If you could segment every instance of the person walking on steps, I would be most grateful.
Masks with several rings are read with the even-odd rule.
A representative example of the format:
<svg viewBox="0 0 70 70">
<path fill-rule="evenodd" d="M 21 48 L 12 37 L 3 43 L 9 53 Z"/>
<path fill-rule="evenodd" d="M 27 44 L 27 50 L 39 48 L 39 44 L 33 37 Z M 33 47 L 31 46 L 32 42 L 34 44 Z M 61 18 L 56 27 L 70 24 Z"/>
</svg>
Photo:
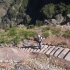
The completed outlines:
<svg viewBox="0 0 70 70">
<path fill-rule="evenodd" d="M 41 51 L 42 45 L 42 36 L 38 35 L 38 38 L 39 48 Z"/>
</svg>

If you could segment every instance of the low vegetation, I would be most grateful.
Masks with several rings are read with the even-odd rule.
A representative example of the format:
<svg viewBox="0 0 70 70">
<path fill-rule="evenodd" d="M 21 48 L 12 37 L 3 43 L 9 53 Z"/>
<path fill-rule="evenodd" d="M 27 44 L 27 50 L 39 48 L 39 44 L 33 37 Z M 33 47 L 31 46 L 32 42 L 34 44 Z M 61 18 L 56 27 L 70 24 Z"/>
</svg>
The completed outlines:
<svg viewBox="0 0 70 70">
<path fill-rule="evenodd" d="M 58 45 L 67 45 L 67 43 L 65 42 L 62 42 L 58 43 Z"/>
<path fill-rule="evenodd" d="M 29 37 L 33 37 L 37 34 L 35 32 L 27 30 L 26 28 L 25 30 L 25 27 L 20 28 L 16 27 L 12 27 L 14 28 L 8 28 L 3 32 L 0 33 L 0 43 L 9 43 L 14 42 L 16 45 L 19 41 L 23 41 L 25 38 Z"/>
<path fill-rule="evenodd" d="M 0 32 L 0 44 L 3 43 L 1 44 L 8 43 L 6 44 L 14 42 L 14 44 L 18 44 L 19 42 L 24 40 L 25 39 L 29 38 L 30 37 L 36 37 L 38 33 L 40 33 L 41 32 L 44 38 L 45 37 L 46 38 L 53 35 L 57 36 L 61 36 L 65 38 L 70 38 L 70 30 L 69 29 L 64 31 L 61 30 L 61 27 L 56 27 L 58 26 L 55 27 L 51 25 L 45 26 L 37 27 L 33 25 L 30 25 L 27 27 L 24 26 L 20 27 L 6 28 L 4 31 Z M 61 43 L 58 44 L 60 45 L 66 45 L 66 43 L 65 42 L 61 42 Z M 42 30 L 39 32 L 37 31 Z"/>
<path fill-rule="evenodd" d="M 52 34 L 52 35 L 57 35 L 57 36 L 60 36 L 61 35 L 61 28 L 55 27 L 51 25 L 49 25 L 43 28 L 42 28 L 42 32 L 46 33 L 44 35 L 47 34 L 48 35 L 49 34 L 49 36 Z M 47 33 L 49 33 L 47 34 Z"/>
<path fill-rule="evenodd" d="M 28 25 L 27 28 L 28 29 L 33 29 L 35 27 L 32 23 L 32 25 Z"/>
<path fill-rule="evenodd" d="M 70 38 L 70 30 L 69 30 L 65 31 L 65 33 L 63 35 L 63 37 L 68 38 Z"/>
<path fill-rule="evenodd" d="M 60 35 L 61 29 L 57 28 L 53 28 L 52 30 L 52 34 L 56 35 Z"/>
<path fill-rule="evenodd" d="M 48 33 L 47 31 L 43 33 L 43 36 L 46 38 L 50 36 L 49 31 Z"/>
</svg>

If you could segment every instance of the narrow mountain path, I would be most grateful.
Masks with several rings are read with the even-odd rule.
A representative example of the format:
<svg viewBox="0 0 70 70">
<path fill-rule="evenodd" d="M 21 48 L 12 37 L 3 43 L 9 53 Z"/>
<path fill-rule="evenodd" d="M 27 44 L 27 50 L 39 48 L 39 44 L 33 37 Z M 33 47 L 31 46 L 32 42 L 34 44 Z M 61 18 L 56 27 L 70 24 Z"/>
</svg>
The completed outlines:
<svg viewBox="0 0 70 70">
<path fill-rule="evenodd" d="M 65 60 L 70 61 L 70 49 L 66 48 L 59 47 L 57 46 L 53 46 L 43 45 L 42 49 L 41 50 L 37 48 L 39 47 L 35 47 L 29 46 L 30 47 L 26 46 L 28 47 L 16 48 L 13 47 L 11 48 L 12 47 L 0 48 L 0 62 L 12 62 L 10 61 L 16 62 L 23 61 L 23 59 L 27 59 L 25 58 L 30 56 L 25 54 L 28 54 L 30 52 L 35 52 L 42 53 L 47 55 L 51 55 L 55 57 L 61 58 Z"/>
</svg>

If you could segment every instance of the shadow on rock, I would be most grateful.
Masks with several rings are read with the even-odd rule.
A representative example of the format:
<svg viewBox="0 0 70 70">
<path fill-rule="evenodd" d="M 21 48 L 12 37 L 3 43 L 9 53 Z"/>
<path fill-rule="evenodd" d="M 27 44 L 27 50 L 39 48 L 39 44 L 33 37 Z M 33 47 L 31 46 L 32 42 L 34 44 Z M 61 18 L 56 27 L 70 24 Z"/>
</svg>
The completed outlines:
<svg viewBox="0 0 70 70">
<path fill-rule="evenodd" d="M 26 48 L 24 49 L 28 48 L 29 50 L 29 48 L 34 49 L 38 49 L 38 47 L 36 46 L 25 46 L 20 48 Z"/>
</svg>

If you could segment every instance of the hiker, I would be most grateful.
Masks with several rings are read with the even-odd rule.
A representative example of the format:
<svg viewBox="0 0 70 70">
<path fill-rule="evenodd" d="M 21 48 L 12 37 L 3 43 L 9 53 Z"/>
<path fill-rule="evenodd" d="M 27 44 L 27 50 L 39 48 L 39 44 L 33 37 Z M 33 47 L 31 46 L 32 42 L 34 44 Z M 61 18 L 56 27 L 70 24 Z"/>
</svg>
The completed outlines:
<svg viewBox="0 0 70 70">
<path fill-rule="evenodd" d="M 38 38 L 39 48 L 41 51 L 42 45 L 42 36 L 38 35 Z"/>
</svg>

